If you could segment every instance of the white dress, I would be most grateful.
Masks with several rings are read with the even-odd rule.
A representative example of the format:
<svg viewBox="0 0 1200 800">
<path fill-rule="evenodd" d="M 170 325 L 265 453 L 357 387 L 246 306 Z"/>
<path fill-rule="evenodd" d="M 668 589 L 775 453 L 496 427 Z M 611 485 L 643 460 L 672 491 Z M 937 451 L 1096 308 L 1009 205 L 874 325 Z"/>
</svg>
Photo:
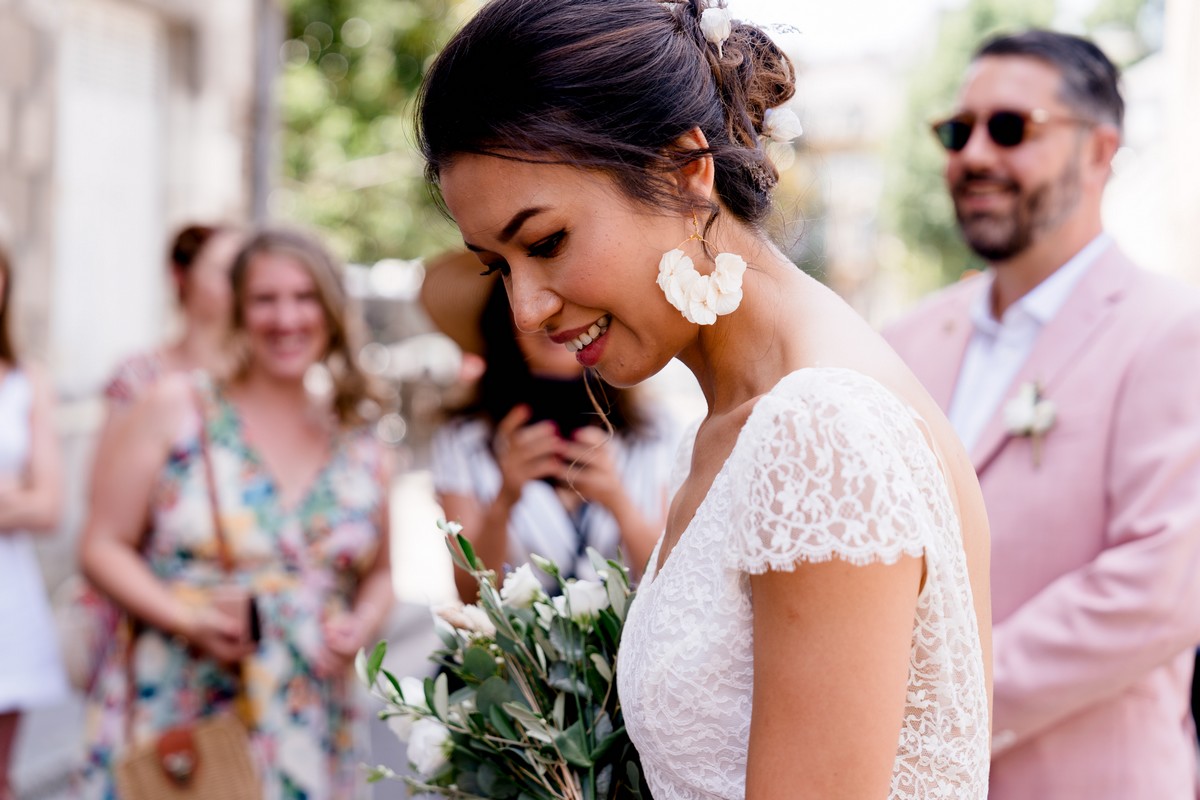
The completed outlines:
<svg viewBox="0 0 1200 800">
<path fill-rule="evenodd" d="M 892 773 L 890 800 L 982 800 L 988 792 L 989 722 L 983 658 L 959 526 L 946 481 L 915 412 L 872 378 L 846 369 L 813 369 L 792 372 L 758 401 L 711 488 L 657 576 L 658 547 L 629 613 L 619 653 L 618 683 L 627 729 L 639 752 L 654 800 L 736 800 L 744 797 L 754 669 L 749 575 L 837 557 L 854 564 L 893 563 L 904 555 L 923 556 L 926 574 L 914 621 L 906 707 Z"/>
<path fill-rule="evenodd" d="M 55 628 L 32 541 L 26 532 L 0 531 L 0 713 L 60 702 L 67 696 L 67 684 L 58 649 Z M 32 386 L 27 376 L 19 370 L 10 370 L 0 380 L 0 475 L 8 479 L 17 479 L 25 470 L 30 444 L 30 417 L 32 405 Z"/>
</svg>

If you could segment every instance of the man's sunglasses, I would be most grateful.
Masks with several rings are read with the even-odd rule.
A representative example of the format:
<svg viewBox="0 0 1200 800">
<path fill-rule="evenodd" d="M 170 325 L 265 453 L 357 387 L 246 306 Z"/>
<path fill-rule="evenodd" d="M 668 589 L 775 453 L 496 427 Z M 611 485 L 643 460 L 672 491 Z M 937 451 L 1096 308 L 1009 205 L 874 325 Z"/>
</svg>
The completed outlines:
<svg viewBox="0 0 1200 800">
<path fill-rule="evenodd" d="M 998 147 L 1011 148 L 1021 144 L 1027 136 L 1031 125 L 1043 125 L 1057 122 L 1073 124 L 1090 125 L 1095 123 L 1080 118 L 1052 115 L 1044 109 L 1034 109 L 1026 112 L 1005 110 L 992 112 L 984 121 L 989 137 Z M 941 144 L 948 152 L 959 152 L 965 148 L 980 118 L 976 113 L 967 111 L 933 124 L 931 128 Z"/>
</svg>

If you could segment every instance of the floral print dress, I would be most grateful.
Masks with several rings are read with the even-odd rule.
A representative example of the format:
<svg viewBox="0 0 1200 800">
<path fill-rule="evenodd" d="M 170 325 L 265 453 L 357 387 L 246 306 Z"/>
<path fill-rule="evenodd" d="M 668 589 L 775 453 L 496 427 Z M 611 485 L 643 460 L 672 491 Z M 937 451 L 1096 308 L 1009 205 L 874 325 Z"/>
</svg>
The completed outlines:
<svg viewBox="0 0 1200 800">
<path fill-rule="evenodd" d="M 330 679 L 317 676 L 312 665 L 322 643 L 322 623 L 332 615 L 350 609 L 362 574 L 373 564 L 381 542 L 380 519 L 385 510 L 384 447 L 364 428 L 339 434 L 330 459 L 294 508 L 285 508 L 273 478 L 245 438 L 236 410 L 215 387 L 203 383 L 210 451 L 224 530 L 237 565 L 233 581 L 249 589 L 256 599 L 261 623 L 261 640 L 256 654 L 242 665 L 243 698 L 234 672 L 188 650 L 186 643 L 153 628 L 140 631 L 133 651 L 136 699 L 133 705 L 133 740 L 147 742 L 163 730 L 228 709 L 250 717 L 253 756 L 263 778 L 264 800 L 350 798 L 362 796 L 364 780 L 358 769 L 364 736 L 348 675 Z M 203 602 L 205 590 L 230 581 L 219 565 L 199 436 L 197 415 L 173 448 L 151 499 L 153 528 L 142 551 L 154 574 L 188 602 Z M 126 738 L 127 685 L 126 646 L 111 649 L 89 703 L 87 764 L 82 779 L 83 797 L 113 800 L 112 767 L 120 757 Z"/>
</svg>

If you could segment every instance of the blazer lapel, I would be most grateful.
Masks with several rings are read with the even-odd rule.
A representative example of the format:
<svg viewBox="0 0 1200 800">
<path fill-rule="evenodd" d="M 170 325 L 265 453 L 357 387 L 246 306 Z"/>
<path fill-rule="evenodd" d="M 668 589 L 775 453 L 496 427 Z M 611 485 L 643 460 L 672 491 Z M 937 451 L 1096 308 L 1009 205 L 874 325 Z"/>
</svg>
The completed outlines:
<svg viewBox="0 0 1200 800">
<path fill-rule="evenodd" d="M 973 329 L 969 314 L 969 308 L 976 295 L 990 286 L 990 282 L 982 279 L 975 279 L 979 285 L 974 292 L 964 292 L 942 310 L 940 317 L 932 320 L 935 331 L 935 346 L 930 348 L 922 358 L 922 366 L 919 376 L 925 388 L 944 413 L 948 413 L 962 364 Z"/>
<path fill-rule="evenodd" d="M 1135 272 L 1131 263 L 1114 245 L 1101 255 L 1082 278 L 1057 314 L 1039 334 L 1034 347 L 970 454 L 977 473 L 981 473 L 992 461 L 1011 436 L 1004 426 L 1004 407 L 1019 387 L 1029 382 L 1035 382 L 1046 396 L 1053 400 L 1055 386 L 1078 360 L 1078 354 L 1087 347 Z"/>
</svg>

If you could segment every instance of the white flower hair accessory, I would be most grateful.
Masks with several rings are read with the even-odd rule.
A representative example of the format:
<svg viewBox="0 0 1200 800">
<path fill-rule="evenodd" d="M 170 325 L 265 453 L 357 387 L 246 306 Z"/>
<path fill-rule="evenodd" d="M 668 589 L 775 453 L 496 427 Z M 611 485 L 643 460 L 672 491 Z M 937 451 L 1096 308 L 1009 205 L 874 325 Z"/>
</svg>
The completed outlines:
<svg viewBox="0 0 1200 800">
<path fill-rule="evenodd" d="M 767 109 L 764 115 L 762 127 L 762 135 L 774 142 L 786 144 L 803 134 L 803 128 L 797 115 L 790 109 L 781 107 Z"/>
<path fill-rule="evenodd" d="M 1034 467 L 1040 466 L 1042 441 L 1046 433 L 1050 432 L 1056 421 L 1056 406 L 1043 396 L 1039 384 L 1035 382 L 1025 382 L 1018 390 L 1017 394 L 1004 405 L 1004 419 L 1007 431 L 1013 436 L 1030 437 L 1032 446 Z"/>
<path fill-rule="evenodd" d="M 732 33 L 732 17 L 728 9 L 714 6 L 705 9 L 701 14 L 700 21 L 701 30 L 706 40 L 717 46 L 719 55 L 723 58 L 723 44 Z"/>
</svg>

